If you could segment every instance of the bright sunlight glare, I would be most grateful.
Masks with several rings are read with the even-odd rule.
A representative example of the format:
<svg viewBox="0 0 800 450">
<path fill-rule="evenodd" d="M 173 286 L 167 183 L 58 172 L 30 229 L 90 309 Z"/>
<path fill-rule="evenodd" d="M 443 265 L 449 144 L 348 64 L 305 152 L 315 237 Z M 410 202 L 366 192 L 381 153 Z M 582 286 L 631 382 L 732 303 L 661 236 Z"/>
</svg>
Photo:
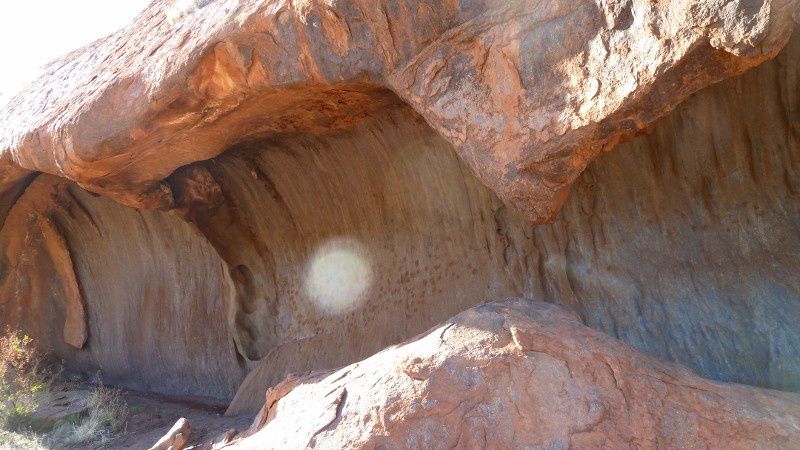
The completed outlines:
<svg viewBox="0 0 800 450">
<path fill-rule="evenodd" d="M 346 239 L 335 239 L 325 243 L 318 248 L 308 263 L 304 283 L 304 289 L 307 296 L 313 300 L 320 311 L 331 314 L 339 314 L 350 311 L 356 307 L 363 300 L 372 280 L 372 271 L 367 253 L 363 246 L 352 240 Z"/>
<path fill-rule="evenodd" d="M 5 1 L 0 8 L 0 54 L 3 54 L 4 63 L 0 75 L 0 106 L 34 79 L 43 65 L 89 43 L 113 33 L 129 23 L 146 7 L 150 0 L 120 0 L 116 1 L 102 0 L 30 0 L 18 1 Z"/>
</svg>

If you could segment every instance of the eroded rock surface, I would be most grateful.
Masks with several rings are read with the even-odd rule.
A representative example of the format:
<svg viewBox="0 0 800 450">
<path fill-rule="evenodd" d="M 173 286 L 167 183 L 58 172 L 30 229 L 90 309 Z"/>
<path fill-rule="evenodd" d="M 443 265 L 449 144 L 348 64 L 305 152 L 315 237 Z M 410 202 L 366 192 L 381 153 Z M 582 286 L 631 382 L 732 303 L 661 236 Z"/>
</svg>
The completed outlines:
<svg viewBox="0 0 800 450">
<path fill-rule="evenodd" d="M 323 138 L 307 136 L 273 141 L 257 141 L 236 148 L 209 162 L 192 165 L 175 173 L 169 180 L 181 199 L 191 197 L 188 217 L 217 249 L 229 268 L 235 292 L 232 332 L 238 351 L 257 372 L 259 394 L 291 372 L 337 367 L 364 358 L 392 344 L 419 333 L 432 324 L 495 295 L 514 295 L 518 281 L 510 276 L 503 258 L 504 238 L 496 229 L 495 214 L 505 214 L 501 202 L 477 181 L 445 142 L 415 114 L 402 107 L 367 119 L 350 131 Z M 351 279 L 351 270 L 363 270 L 364 279 Z M 240 390 L 239 396 L 253 405 L 251 393 Z M 525 227 L 522 218 L 513 216 L 514 228 Z M 463 294 L 456 302 L 447 293 L 453 289 Z"/>
<path fill-rule="evenodd" d="M 68 182 L 49 175 L 40 175 L 32 182 L 11 209 L 0 234 L 0 322 L 33 336 L 44 351 L 53 352 L 71 370 L 90 375 L 100 372 L 103 382 L 135 389 L 178 394 L 190 394 L 224 400 L 230 398 L 244 374 L 228 331 L 228 300 L 232 287 L 223 263 L 212 247 L 187 224 L 175 217 L 152 211 L 138 211 L 86 192 Z"/>
<path fill-rule="evenodd" d="M 687 365 L 705 377 L 800 392 L 800 242 L 800 32 L 777 59 L 695 95 L 654 126 L 649 133 L 625 143 L 597 159 L 578 180 L 573 193 L 556 221 L 533 229 L 536 251 L 529 253 L 534 289 L 524 295 L 568 305 L 580 313 L 588 325 L 617 337 L 650 354 Z M 515 240 L 509 253 L 522 252 Z"/>
<path fill-rule="evenodd" d="M 329 136 L 250 142 L 212 160 L 182 168 L 168 180 L 187 208 L 170 215 L 157 211 L 136 211 L 48 175 L 39 176 L 17 200 L 0 235 L 0 248 L 9 247 L 0 257 L 0 322 L 24 329 L 69 363 L 71 368 L 89 373 L 102 370 L 105 381 L 136 389 L 231 399 L 244 374 L 258 366 L 256 397 L 292 372 L 338 367 L 364 358 L 488 298 L 517 294 L 518 274 L 509 273 L 502 253 L 507 243 L 498 231 L 495 216 L 508 214 L 502 203 L 469 172 L 446 142 L 408 108 L 395 108 L 361 121 L 354 129 Z M 59 307 L 67 284 L 51 266 L 51 258 L 32 264 L 28 255 L 38 247 L 23 244 L 32 231 L 23 221 L 44 216 L 63 231 L 89 313 L 89 345 L 77 352 L 67 348 L 53 330 L 62 330 L 66 314 Z M 369 278 L 355 289 L 342 289 L 342 263 L 362 266 Z M 312 295 L 309 288 L 322 281 L 323 293 L 339 293 L 335 297 Z M 315 262 L 323 265 L 320 281 L 308 274 Z M 16 274 L 33 293 L 13 287 Z M 521 217 L 512 216 L 514 230 L 525 226 Z M 250 398 L 251 408 L 239 412 L 256 412 L 257 400 Z M 447 295 L 454 291 L 463 296 L 456 302 Z M 325 284 L 330 277 L 338 284 Z"/>
<path fill-rule="evenodd" d="M 800 89 L 800 34 L 778 58 L 742 76 L 698 93 L 651 130 L 599 158 L 575 184 L 575 191 L 554 223 L 530 228 L 508 208 L 478 209 L 469 214 L 485 236 L 491 260 L 501 275 L 488 285 L 487 298 L 517 295 L 568 305 L 578 311 L 588 325 L 630 343 L 641 351 L 691 367 L 705 377 L 793 391 L 800 391 L 800 288 L 796 255 L 800 253 L 798 187 L 800 183 Z M 351 340 L 321 338 L 287 344 L 268 356 L 247 376 L 229 410 L 232 414 L 256 410 L 266 389 L 287 373 L 314 366 L 302 358 L 318 349 L 322 362 L 333 364 L 329 356 L 341 354 L 341 344 Z M 457 300 L 437 299 L 437 305 L 391 312 L 393 303 L 378 295 L 371 323 L 380 323 L 381 316 L 394 325 L 399 316 L 421 326 L 443 319 L 449 307 L 469 308 L 471 293 L 481 290 L 475 285 Z M 365 335 L 348 334 L 371 343 L 371 336 L 384 335 L 388 325 L 365 326 Z M 452 268 L 468 273 L 471 281 L 493 266 L 484 263 L 478 271 L 456 264 Z M 434 297 L 403 289 L 402 295 L 411 295 L 413 305 L 423 305 Z M 465 286 L 464 278 L 448 281 L 432 277 L 434 286 Z M 466 262 L 484 251 L 476 244 Z M 431 260 L 439 251 L 425 252 L 419 256 Z M 386 273 L 399 266 L 393 257 Z M 353 330 L 347 320 L 336 324 Z"/>
<path fill-rule="evenodd" d="M 288 380 L 267 394 L 265 405 L 252 427 L 250 436 L 238 441 L 234 448 L 530 448 L 790 448 L 800 445 L 800 395 L 707 381 L 681 366 L 666 364 L 638 352 L 626 344 L 582 325 L 577 315 L 555 305 L 517 298 L 483 305 L 460 314 L 423 335 L 339 370 Z"/>
<path fill-rule="evenodd" d="M 155 2 L 129 28 L 49 65 L 45 75 L 0 112 L 0 322 L 24 329 L 76 371 L 102 373 L 103 381 L 137 389 L 229 400 L 239 390 L 228 412 L 256 412 L 265 391 L 290 373 L 338 367 L 360 360 L 486 299 L 520 296 L 570 305 L 590 325 L 663 359 L 682 362 L 708 378 L 800 391 L 800 209 L 800 88 L 800 37 L 788 38 L 797 19 L 797 1 L 481 1 L 422 4 L 412 1 L 218 1 Z M 703 90 L 669 113 L 694 91 L 767 60 L 780 51 L 779 56 L 742 75 Z M 529 222 L 553 221 L 533 229 Z"/>
<path fill-rule="evenodd" d="M 698 93 L 650 130 L 597 159 L 579 180 L 555 222 L 533 228 L 511 208 L 506 208 L 460 161 L 452 147 L 412 111 L 394 102 L 348 129 L 323 136 L 286 136 L 249 142 L 211 160 L 183 167 L 166 180 L 181 205 L 171 216 L 158 211 L 135 211 L 51 176 L 27 177 L 7 194 L 8 212 L 0 237 L 0 322 L 23 327 L 74 368 L 91 374 L 101 369 L 105 381 L 136 389 L 230 399 L 248 373 L 230 412 L 256 412 L 265 391 L 290 373 L 338 367 L 357 361 L 488 299 L 519 295 L 571 306 L 591 325 L 659 358 L 681 362 L 708 378 L 797 391 L 800 387 L 800 288 L 798 284 L 800 153 L 800 90 L 800 37 L 795 37 L 779 57 L 741 76 Z M 310 264 L 325 255 L 357 255 L 370 270 L 369 285 L 345 308 L 334 312 L 305 289 Z M 68 266 L 53 255 L 38 223 L 45 220 L 64 238 L 86 314 L 88 338 L 80 351 L 63 341 L 71 287 Z"/>
<path fill-rule="evenodd" d="M 450 142 L 485 185 L 536 223 L 551 219 L 565 199 L 569 185 L 601 150 L 610 148 L 622 136 L 642 129 L 696 90 L 774 57 L 789 38 L 800 3 L 796 0 L 682 2 L 641 0 L 591 1 L 496 1 L 420 3 L 410 0 L 307 2 L 219 0 L 199 3 L 156 0 L 130 27 L 49 65 L 44 75 L 0 112 L 0 157 L 4 191 L 30 170 L 60 175 L 131 206 L 168 209 L 176 207 L 174 194 L 163 180 L 178 167 L 214 156 L 241 141 L 288 132 L 318 133 L 351 126 L 357 119 L 394 101 L 387 88 L 407 102 Z"/>
</svg>

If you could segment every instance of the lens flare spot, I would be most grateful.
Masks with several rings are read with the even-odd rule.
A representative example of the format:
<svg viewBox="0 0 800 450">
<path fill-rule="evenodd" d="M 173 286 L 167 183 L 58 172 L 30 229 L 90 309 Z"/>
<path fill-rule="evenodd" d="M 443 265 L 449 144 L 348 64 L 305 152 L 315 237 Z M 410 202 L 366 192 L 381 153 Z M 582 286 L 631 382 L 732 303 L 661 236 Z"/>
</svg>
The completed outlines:
<svg viewBox="0 0 800 450">
<path fill-rule="evenodd" d="M 326 243 L 319 247 L 310 260 L 306 270 L 304 289 L 307 296 L 312 299 L 320 310 L 327 313 L 338 314 L 352 310 L 363 300 L 370 286 L 372 279 L 372 273 L 367 252 L 362 246 L 351 240 L 338 239 Z"/>
</svg>

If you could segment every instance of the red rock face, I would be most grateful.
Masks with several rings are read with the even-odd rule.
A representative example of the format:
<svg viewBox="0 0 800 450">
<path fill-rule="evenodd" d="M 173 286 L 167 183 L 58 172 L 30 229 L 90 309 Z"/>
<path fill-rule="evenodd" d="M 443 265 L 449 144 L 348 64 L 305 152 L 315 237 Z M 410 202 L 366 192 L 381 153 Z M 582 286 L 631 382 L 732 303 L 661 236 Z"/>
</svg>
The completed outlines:
<svg viewBox="0 0 800 450">
<path fill-rule="evenodd" d="M 267 394 L 265 405 L 247 437 L 238 441 L 234 448 L 698 448 L 790 448 L 800 445 L 800 396 L 731 384 L 710 382 L 681 367 L 657 361 L 612 338 L 582 325 L 578 316 L 557 306 L 523 299 L 510 299 L 473 308 L 415 338 L 336 371 L 315 374 L 281 383 Z"/>
<path fill-rule="evenodd" d="M 0 138 L 5 185 L 10 185 L 28 170 L 60 175 L 131 206 L 167 209 L 176 208 L 174 194 L 163 180 L 178 167 L 217 155 L 234 144 L 256 137 L 290 132 L 317 133 L 348 127 L 357 119 L 393 101 L 386 89 L 403 99 L 456 148 L 459 155 L 489 188 L 536 223 L 552 219 L 567 196 L 568 187 L 598 153 L 613 146 L 621 137 L 641 130 L 698 89 L 743 71 L 775 55 L 789 39 L 798 9 L 797 0 L 768 0 L 757 6 L 748 1 L 691 3 L 641 0 L 593 3 L 581 0 L 536 2 L 514 1 L 444 2 L 436 7 L 405 1 L 277 2 L 222 0 L 179 10 L 172 2 L 156 1 L 127 29 L 51 64 L 44 76 L 5 107 Z"/>
<path fill-rule="evenodd" d="M 627 342 L 643 353 L 690 366 L 704 377 L 792 391 L 800 390 L 800 232 L 800 131 L 800 39 L 795 29 L 799 1 L 479 1 L 424 4 L 412 1 L 217 1 L 155 2 L 128 28 L 50 65 L 43 76 L 0 112 L 0 323 L 23 328 L 76 372 L 102 372 L 105 382 L 141 390 L 205 396 L 229 404 L 229 414 L 257 412 L 267 392 L 290 373 L 332 369 L 360 361 L 486 300 L 516 296 L 568 305 L 591 327 Z M 268 408 L 263 428 L 297 426 L 296 434 L 241 442 L 331 445 L 343 438 L 355 446 L 508 445 L 689 447 L 717 443 L 737 447 L 796 444 L 794 396 L 708 382 L 643 356 L 576 323 L 559 309 L 514 303 L 465 314 L 486 328 L 472 334 L 459 324 L 454 345 L 422 339 L 447 357 L 421 352 L 395 373 L 378 363 L 369 379 L 394 391 L 372 397 L 352 378 L 353 398 L 336 386 L 323 406 L 299 405 L 307 421 Z M 287 383 L 269 393 L 267 404 L 305 401 L 316 389 L 305 378 L 299 388 Z M 349 402 L 361 411 L 338 428 Z M 485 325 L 486 316 L 518 326 Z"/>
</svg>

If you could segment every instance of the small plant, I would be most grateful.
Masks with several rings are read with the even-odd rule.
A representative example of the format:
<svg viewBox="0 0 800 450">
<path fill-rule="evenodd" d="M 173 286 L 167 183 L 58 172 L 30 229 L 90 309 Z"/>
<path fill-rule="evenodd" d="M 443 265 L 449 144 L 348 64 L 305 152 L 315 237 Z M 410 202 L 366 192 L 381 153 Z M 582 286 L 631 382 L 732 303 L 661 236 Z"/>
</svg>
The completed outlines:
<svg viewBox="0 0 800 450">
<path fill-rule="evenodd" d="M 40 366 L 40 359 L 35 349 L 31 338 L 7 327 L 5 333 L 0 339 L 0 427 L 7 429 L 16 429 L 25 425 L 27 419 L 38 407 L 40 398 L 48 389 L 49 385 L 47 376 Z"/>
<path fill-rule="evenodd" d="M 45 450 L 48 448 L 44 443 L 42 437 L 36 435 L 30 432 L 12 432 L 0 429 L 0 449 L 29 450 Z"/>
<path fill-rule="evenodd" d="M 0 337 L 0 448 L 29 449 L 61 448 L 92 444 L 103 444 L 124 428 L 130 412 L 119 391 L 104 386 L 99 382 L 90 388 L 85 401 L 85 412 L 60 421 L 42 430 L 34 418 L 38 408 L 53 403 L 57 390 L 77 390 L 81 385 L 80 380 L 55 383 L 55 378 L 42 368 L 41 360 L 33 345 L 32 339 L 22 333 L 7 328 L 4 335 Z"/>
<path fill-rule="evenodd" d="M 88 413 L 75 423 L 66 422 L 57 426 L 50 435 L 48 441 L 57 446 L 72 446 L 90 443 L 103 443 L 108 441 L 117 433 L 123 429 L 131 412 L 121 397 L 120 391 L 98 384 L 90 391 L 87 401 Z"/>
</svg>

